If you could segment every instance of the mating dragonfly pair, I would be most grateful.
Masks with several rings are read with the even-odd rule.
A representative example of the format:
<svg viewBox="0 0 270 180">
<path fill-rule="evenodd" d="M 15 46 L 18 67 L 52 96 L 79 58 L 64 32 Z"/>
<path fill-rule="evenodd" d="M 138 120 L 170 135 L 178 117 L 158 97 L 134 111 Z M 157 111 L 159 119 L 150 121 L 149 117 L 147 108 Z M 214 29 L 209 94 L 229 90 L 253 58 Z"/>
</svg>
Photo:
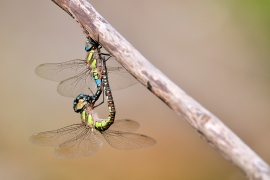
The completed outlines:
<svg viewBox="0 0 270 180">
<path fill-rule="evenodd" d="M 97 152 L 102 147 L 103 143 L 101 136 L 113 147 L 117 149 L 128 150 L 143 148 L 153 146 L 156 142 L 154 139 L 145 135 L 132 133 L 139 128 L 139 124 L 135 121 L 127 119 L 119 120 L 114 121 L 116 112 L 112 95 L 111 90 L 123 89 L 137 83 L 137 80 L 126 71 L 123 67 L 119 65 L 113 60 L 109 60 L 107 65 L 107 61 L 111 57 L 109 54 L 101 53 L 101 47 L 99 43 L 90 38 L 86 41 L 85 48 L 87 55 L 85 60 L 78 59 L 62 63 L 52 63 L 39 65 L 36 69 L 36 74 L 43 78 L 60 82 L 57 89 L 58 93 L 67 97 L 75 97 L 73 104 L 73 108 L 75 112 L 80 113 L 82 122 L 52 131 L 43 132 L 35 134 L 30 137 L 30 141 L 35 144 L 44 146 L 55 147 L 55 155 L 62 158 L 73 158 L 89 156 Z M 94 109 L 104 102 L 104 91 L 105 93 L 109 112 L 108 119 L 100 119 Z M 103 101 L 97 105 L 95 104 L 103 91 Z M 93 96 L 87 95 L 91 91 Z M 111 85 L 109 84 L 108 77 L 110 77 L 110 81 Z M 106 60 L 104 56 L 109 56 Z M 93 90 L 95 90 L 96 94 L 93 94 Z"/>
</svg>

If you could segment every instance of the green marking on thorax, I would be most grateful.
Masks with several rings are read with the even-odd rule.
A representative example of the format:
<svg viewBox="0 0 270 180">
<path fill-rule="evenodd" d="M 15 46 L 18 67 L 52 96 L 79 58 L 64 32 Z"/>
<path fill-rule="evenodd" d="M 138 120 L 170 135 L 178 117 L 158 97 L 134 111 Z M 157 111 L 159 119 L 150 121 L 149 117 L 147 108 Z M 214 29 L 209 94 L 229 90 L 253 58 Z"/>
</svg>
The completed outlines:
<svg viewBox="0 0 270 180">
<path fill-rule="evenodd" d="M 86 114 L 85 109 L 81 114 L 81 116 L 84 122 L 86 119 Z"/>
<path fill-rule="evenodd" d="M 88 61 L 90 61 L 92 59 L 94 51 L 92 49 L 89 53 L 88 57 Z"/>
<path fill-rule="evenodd" d="M 94 50 L 91 50 L 89 53 L 87 60 L 88 60 L 88 63 L 91 62 L 92 59 L 91 67 L 93 68 L 96 68 L 97 66 L 96 67 L 97 61 L 98 60 L 94 59 L 92 60 L 94 52 Z"/>
<path fill-rule="evenodd" d="M 98 67 L 96 66 L 96 62 L 97 62 L 95 58 L 91 64 L 91 67 L 94 68 Z"/>
<path fill-rule="evenodd" d="M 89 125 L 93 125 L 94 123 L 93 119 L 91 114 L 86 113 L 85 109 L 81 114 L 82 120 L 85 122 Z"/>
<path fill-rule="evenodd" d="M 93 125 L 94 123 L 91 113 L 90 115 L 89 113 L 88 118 L 88 123 L 89 125 Z"/>
</svg>

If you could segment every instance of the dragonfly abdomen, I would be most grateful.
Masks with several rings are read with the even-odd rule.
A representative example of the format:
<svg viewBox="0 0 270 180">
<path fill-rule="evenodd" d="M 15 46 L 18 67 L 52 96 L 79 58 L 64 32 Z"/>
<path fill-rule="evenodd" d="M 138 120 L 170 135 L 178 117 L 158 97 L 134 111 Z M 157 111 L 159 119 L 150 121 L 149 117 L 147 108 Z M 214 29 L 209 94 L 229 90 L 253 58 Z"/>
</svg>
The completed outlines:
<svg viewBox="0 0 270 180">
<path fill-rule="evenodd" d="M 104 120 L 100 122 L 95 123 L 95 128 L 99 131 L 101 132 L 107 130 L 114 122 L 116 112 L 114 103 L 112 95 L 109 84 L 107 72 L 106 61 L 103 61 L 104 67 L 103 65 L 102 78 L 102 82 L 103 86 L 107 101 L 109 112 L 108 119 Z"/>
</svg>

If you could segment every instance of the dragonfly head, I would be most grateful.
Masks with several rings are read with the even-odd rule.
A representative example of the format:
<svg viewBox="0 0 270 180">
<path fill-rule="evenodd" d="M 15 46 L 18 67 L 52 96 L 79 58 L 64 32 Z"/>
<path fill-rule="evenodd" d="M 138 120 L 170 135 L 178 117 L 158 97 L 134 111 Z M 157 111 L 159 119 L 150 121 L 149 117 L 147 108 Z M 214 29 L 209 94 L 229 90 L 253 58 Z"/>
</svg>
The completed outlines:
<svg viewBox="0 0 270 180">
<path fill-rule="evenodd" d="M 95 41 L 92 39 L 90 38 L 86 40 L 85 45 L 85 51 L 87 51 L 87 52 L 93 49 L 96 49 L 97 48 L 99 44 Z"/>
<path fill-rule="evenodd" d="M 83 94 L 79 94 L 74 100 L 73 104 L 73 108 L 76 113 L 81 113 L 86 107 L 86 105 L 90 103 L 91 105 L 93 100 L 94 100 L 93 96 L 91 96 Z"/>
</svg>

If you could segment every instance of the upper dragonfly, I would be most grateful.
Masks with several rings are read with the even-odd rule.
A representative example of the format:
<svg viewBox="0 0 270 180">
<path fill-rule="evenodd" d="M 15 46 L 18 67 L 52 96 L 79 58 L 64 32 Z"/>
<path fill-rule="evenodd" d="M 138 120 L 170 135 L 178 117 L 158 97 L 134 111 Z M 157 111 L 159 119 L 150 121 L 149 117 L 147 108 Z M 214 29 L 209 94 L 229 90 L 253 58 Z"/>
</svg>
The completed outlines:
<svg viewBox="0 0 270 180">
<path fill-rule="evenodd" d="M 100 77 L 101 69 L 102 69 L 101 65 L 100 54 L 107 55 L 109 54 L 100 53 L 101 47 L 99 43 L 90 38 L 86 41 L 85 48 L 87 55 L 85 60 L 77 59 L 61 63 L 47 63 L 39 65 L 34 72 L 39 76 L 46 79 L 58 82 L 60 82 L 57 88 L 58 93 L 63 96 L 70 97 L 76 97 L 79 93 L 88 94 L 90 88 L 91 92 L 97 91 L 99 81 Z M 138 83 L 136 79 L 120 65 L 114 60 L 109 59 L 107 69 L 110 77 L 111 87 L 112 90 L 116 90 L 123 89 Z M 96 80 L 94 72 L 96 74 Z"/>
</svg>

